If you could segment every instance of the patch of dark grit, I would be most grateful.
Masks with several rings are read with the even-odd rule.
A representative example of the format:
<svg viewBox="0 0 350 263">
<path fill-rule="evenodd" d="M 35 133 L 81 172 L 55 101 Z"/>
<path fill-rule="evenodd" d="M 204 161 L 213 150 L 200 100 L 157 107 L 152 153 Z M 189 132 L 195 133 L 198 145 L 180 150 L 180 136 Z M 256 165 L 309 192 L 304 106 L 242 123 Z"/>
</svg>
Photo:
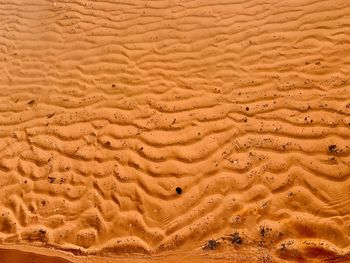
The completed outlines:
<svg viewBox="0 0 350 263">
<path fill-rule="evenodd" d="M 205 250 L 213 250 L 217 249 L 217 248 L 220 243 L 218 241 L 214 240 L 209 240 L 205 245 L 203 248 Z"/>
</svg>

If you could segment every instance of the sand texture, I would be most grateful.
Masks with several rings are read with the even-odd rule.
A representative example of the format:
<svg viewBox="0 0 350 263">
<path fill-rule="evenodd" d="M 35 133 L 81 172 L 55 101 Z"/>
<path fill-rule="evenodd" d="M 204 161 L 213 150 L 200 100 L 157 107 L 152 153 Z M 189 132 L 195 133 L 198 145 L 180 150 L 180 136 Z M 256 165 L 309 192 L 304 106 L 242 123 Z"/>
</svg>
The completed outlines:
<svg viewBox="0 0 350 263">
<path fill-rule="evenodd" d="M 93 262 L 90 256 L 112 258 L 127 255 L 137 260 L 176 261 L 180 255 L 194 262 L 204 260 L 239 262 L 317 262 L 325 259 L 331 262 L 345 262 L 350 252 L 350 3 L 346 0 L 162 0 L 0 0 L 0 245 L 0 260 L 16 256 L 21 263 L 23 258 L 36 257 L 36 262 Z M 48 256 L 41 252 L 43 247 L 55 254 Z M 19 245 L 30 246 L 28 252 L 20 251 Z"/>
</svg>

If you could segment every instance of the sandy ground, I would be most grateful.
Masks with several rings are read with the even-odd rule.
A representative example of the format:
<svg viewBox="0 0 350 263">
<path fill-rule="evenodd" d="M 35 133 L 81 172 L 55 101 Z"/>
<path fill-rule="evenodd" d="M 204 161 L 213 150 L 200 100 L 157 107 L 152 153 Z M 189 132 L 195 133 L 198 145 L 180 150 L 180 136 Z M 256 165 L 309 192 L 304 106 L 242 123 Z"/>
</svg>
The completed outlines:
<svg viewBox="0 0 350 263">
<path fill-rule="evenodd" d="M 350 251 L 350 3 L 346 0 L 246 0 L 168 0 L 104 0 L 0 0 L 0 228 L 0 262 L 103 262 L 180 262 L 225 262 L 317 262 L 325 259 L 331 262 L 346 262 Z"/>
</svg>

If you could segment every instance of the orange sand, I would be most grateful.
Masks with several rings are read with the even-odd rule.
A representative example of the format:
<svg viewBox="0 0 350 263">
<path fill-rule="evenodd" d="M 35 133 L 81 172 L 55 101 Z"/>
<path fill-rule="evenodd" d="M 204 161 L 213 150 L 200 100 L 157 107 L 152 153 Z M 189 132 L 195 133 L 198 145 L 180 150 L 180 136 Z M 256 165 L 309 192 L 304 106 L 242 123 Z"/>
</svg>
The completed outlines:
<svg viewBox="0 0 350 263">
<path fill-rule="evenodd" d="M 151 1 L 133 0 L 0 0 L 0 262 L 7 262 L 109 262 L 317 262 L 323 260 L 345 263 L 350 252 L 350 5 L 349 0 L 246 0 L 155 0 Z"/>
</svg>

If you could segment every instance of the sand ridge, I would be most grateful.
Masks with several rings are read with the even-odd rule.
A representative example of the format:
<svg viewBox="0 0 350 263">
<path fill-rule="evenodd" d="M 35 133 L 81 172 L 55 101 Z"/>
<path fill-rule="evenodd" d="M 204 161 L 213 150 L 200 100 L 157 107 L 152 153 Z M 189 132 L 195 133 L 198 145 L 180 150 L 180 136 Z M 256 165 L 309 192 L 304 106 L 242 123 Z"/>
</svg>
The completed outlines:
<svg viewBox="0 0 350 263">
<path fill-rule="evenodd" d="M 209 1 L 83 1 L 73 0 L 51 1 L 1 0 L 0 13 L 0 216 L 0 243 L 5 244 L 19 244 L 52 247 L 80 255 L 136 253 L 155 255 L 169 251 L 185 250 L 212 255 L 221 251 L 237 251 L 244 249 L 262 251 L 259 260 L 268 261 L 325 259 L 343 257 L 349 254 L 350 172 L 350 88 L 349 84 L 350 62 L 350 7 L 347 1 L 262 1 L 258 0 L 242 1 L 231 0 Z"/>
</svg>

